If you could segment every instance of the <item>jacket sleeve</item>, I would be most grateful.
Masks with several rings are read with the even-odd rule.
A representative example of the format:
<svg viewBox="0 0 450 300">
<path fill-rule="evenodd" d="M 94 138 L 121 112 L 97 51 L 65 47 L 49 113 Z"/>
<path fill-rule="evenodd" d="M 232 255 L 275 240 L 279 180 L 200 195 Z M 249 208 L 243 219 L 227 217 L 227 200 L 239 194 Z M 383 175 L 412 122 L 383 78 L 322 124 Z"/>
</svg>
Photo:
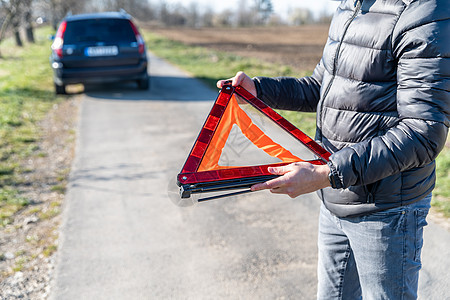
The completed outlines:
<svg viewBox="0 0 450 300">
<path fill-rule="evenodd" d="M 279 109 L 310 112 L 315 112 L 320 98 L 320 90 L 324 68 L 323 69 L 322 60 L 316 67 L 312 75 L 312 76 L 300 78 L 286 77 L 278 77 L 274 78 L 262 77 L 255 77 L 253 80 L 256 86 L 259 100 L 260 99 L 272 108 Z"/>
<path fill-rule="evenodd" d="M 450 33 L 449 7 L 442 1 L 443 6 L 436 8 L 436 1 L 413 1 L 405 10 L 399 19 L 392 37 L 392 47 L 395 58 L 398 62 L 397 67 L 397 109 L 399 117 L 399 123 L 382 135 L 343 149 L 333 154 L 330 159 L 344 188 L 354 185 L 369 184 L 399 172 L 426 165 L 433 161 L 444 147 L 448 132 L 450 107 L 450 44 L 448 40 Z"/>
</svg>

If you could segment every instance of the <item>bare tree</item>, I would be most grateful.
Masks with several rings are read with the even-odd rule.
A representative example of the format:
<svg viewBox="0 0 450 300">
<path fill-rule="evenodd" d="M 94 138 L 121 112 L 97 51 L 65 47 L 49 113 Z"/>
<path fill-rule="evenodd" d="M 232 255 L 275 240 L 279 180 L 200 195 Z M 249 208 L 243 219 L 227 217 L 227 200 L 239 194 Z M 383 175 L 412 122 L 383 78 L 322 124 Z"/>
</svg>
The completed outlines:
<svg viewBox="0 0 450 300">
<path fill-rule="evenodd" d="M 11 19 L 11 15 L 7 13 L 3 13 L 2 24 L 1 22 L 0 33 L 0 44 L 3 40 L 7 29 L 10 24 Z M 2 57 L 1 53 L 0 52 L 0 57 Z"/>
<path fill-rule="evenodd" d="M 35 42 L 34 35 L 33 27 L 32 8 L 32 4 L 33 0 L 23 0 L 24 14 L 25 29 L 27 41 L 30 43 L 34 43 Z"/>
<path fill-rule="evenodd" d="M 326 11 L 327 10 L 322 10 L 319 15 L 317 22 L 323 24 L 328 24 L 330 23 L 332 18 L 332 14 Z"/>
<path fill-rule="evenodd" d="M 213 25 L 216 27 L 227 27 L 232 25 L 232 18 L 233 12 L 230 10 L 225 10 L 220 13 L 215 15 L 213 19 Z"/>
<path fill-rule="evenodd" d="M 105 0 L 101 1 L 96 1 L 95 4 L 89 3 L 89 7 L 95 7 L 95 11 L 119 11 L 122 9 L 137 19 L 145 21 L 151 20 L 155 18 L 155 12 L 154 10 L 147 0 Z"/>
<path fill-rule="evenodd" d="M 129 11 L 132 16 L 139 20 L 146 21 L 154 20 L 156 17 L 156 12 L 155 8 L 151 5 L 150 4 L 148 0 L 135 0 L 135 5 L 132 10 Z"/>
<path fill-rule="evenodd" d="M 277 26 L 286 25 L 286 23 L 284 19 L 279 16 L 281 15 L 276 14 L 272 14 L 266 24 L 269 26 Z"/>
<path fill-rule="evenodd" d="M 49 17 L 51 23 L 54 30 L 56 30 L 59 23 L 67 14 L 71 13 L 75 14 L 84 12 L 88 2 L 88 0 L 34 0 L 35 2 L 34 7 L 37 7 L 42 14 Z"/>
<path fill-rule="evenodd" d="M 199 16 L 198 7 L 196 3 L 194 2 L 192 2 L 189 7 L 186 14 L 187 18 L 186 23 L 187 26 L 192 27 L 198 27 L 199 23 Z"/>
<path fill-rule="evenodd" d="M 6 17 L 3 24 L 5 27 L 2 26 L 2 34 L 0 42 L 3 38 L 7 28 L 11 25 L 15 39 L 16 45 L 22 47 L 23 43 L 20 34 L 20 22 L 21 4 L 21 0 L 1 0 L 0 5 L 1 3 L 1 8 L 5 13 Z"/>
<path fill-rule="evenodd" d="M 187 13 L 186 9 L 180 4 L 170 6 L 163 0 L 161 0 L 159 4 L 158 13 L 159 16 L 158 21 L 162 24 L 166 26 L 186 26 L 187 22 L 188 22 Z"/>
<path fill-rule="evenodd" d="M 213 11 L 209 6 L 204 12 L 201 17 L 201 25 L 205 27 L 212 27 L 213 25 L 214 13 Z"/>
<path fill-rule="evenodd" d="M 168 16 L 169 16 L 167 25 L 172 26 L 184 26 L 187 24 L 187 20 L 184 7 L 180 4 L 176 4 L 170 12 Z"/>
<path fill-rule="evenodd" d="M 294 8 L 289 15 L 289 20 L 291 24 L 295 26 L 313 23 L 313 17 L 311 12 L 309 9 L 301 8 Z"/>
<path fill-rule="evenodd" d="M 238 6 L 236 14 L 237 19 L 236 21 L 236 25 L 240 27 L 244 27 L 249 26 L 254 24 L 254 13 L 253 13 L 251 8 L 248 7 L 247 2 L 246 0 L 240 0 L 238 4 Z"/>
<path fill-rule="evenodd" d="M 167 4 L 164 0 L 161 0 L 160 4 L 159 5 L 159 20 L 161 23 L 166 24 L 168 23 L 169 16 L 169 12 Z"/>
<path fill-rule="evenodd" d="M 273 6 L 271 0 L 255 0 L 255 6 L 257 13 L 258 11 L 259 18 L 256 23 L 263 24 L 264 24 L 268 22 L 270 17 L 273 12 Z"/>
</svg>

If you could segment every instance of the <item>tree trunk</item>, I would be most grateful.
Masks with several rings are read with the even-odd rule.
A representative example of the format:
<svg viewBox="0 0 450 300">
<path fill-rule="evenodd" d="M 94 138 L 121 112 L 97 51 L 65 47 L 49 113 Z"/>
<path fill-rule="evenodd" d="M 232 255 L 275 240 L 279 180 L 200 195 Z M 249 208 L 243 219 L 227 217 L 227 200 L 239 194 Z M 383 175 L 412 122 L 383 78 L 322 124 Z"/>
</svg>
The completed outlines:
<svg viewBox="0 0 450 300">
<path fill-rule="evenodd" d="M 51 20 L 52 26 L 55 31 L 58 29 L 58 25 L 57 8 L 57 4 L 55 0 L 51 0 L 50 2 Z"/>
<path fill-rule="evenodd" d="M 32 23 L 32 18 L 31 11 L 28 10 L 25 14 L 25 18 L 26 34 L 27 41 L 30 43 L 35 43 L 34 35 L 34 31 Z"/>
<path fill-rule="evenodd" d="M 31 43 L 35 43 L 34 34 L 34 30 L 32 26 L 30 25 L 28 26 L 27 24 L 26 31 L 26 37 L 28 42 Z"/>
<path fill-rule="evenodd" d="M 16 44 L 18 47 L 22 47 L 23 43 L 20 34 L 20 27 L 21 19 L 20 21 L 21 16 L 20 7 L 20 2 L 16 1 L 15 1 L 11 3 L 15 4 L 13 5 L 15 6 L 11 8 L 11 19 L 12 31 L 13 31 Z"/>
<path fill-rule="evenodd" d="M 15 28 L 14 31 L 14 35 L 16 43 L 17 46 L 22 47 L 23 45 L 22 40 L 20 36 L 20 32 L 19 32 L 18 28 Z"/>
</svg>

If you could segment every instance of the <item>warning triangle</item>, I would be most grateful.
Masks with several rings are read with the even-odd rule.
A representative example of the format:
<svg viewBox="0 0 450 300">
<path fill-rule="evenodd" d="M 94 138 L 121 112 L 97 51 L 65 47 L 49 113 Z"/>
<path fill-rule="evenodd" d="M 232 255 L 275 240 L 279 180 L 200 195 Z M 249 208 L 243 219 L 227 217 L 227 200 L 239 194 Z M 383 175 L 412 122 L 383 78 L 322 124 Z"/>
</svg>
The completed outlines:
<svg viewBox="0 0 450 300">
<path fill-rule="evenodd" d="M 256 97 L 240 86 L 225 85 L 220 92 L 180 173 L 177 177 L 177 182 L 181 189 L 181 197 L 189 197 L 191 191 L 202 191 L 233 188 L 236 183 L 248 182 L 248 185 L 264 181 L 274 176 L 266 169 L 270 166 L 279 166 L 291 163 L 304 161 L 315 164 L 325 164 L 331 154 L 325 150 L 313 140 Z M 216 182 L 221 187 L 215 187 Z M 208 189 L 203 188 L 206 183 Z"/>
</svg>

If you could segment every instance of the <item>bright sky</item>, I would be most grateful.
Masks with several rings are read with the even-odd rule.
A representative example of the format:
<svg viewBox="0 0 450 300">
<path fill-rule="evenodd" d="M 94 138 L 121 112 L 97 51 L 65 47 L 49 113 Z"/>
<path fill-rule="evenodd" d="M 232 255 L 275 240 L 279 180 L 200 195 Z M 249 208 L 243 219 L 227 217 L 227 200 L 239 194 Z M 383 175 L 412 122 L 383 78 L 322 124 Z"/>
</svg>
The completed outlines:
<svg viewBox="0 0 450 300">
<path fill-rule="evenodd" d="M 300 7 L 303 8 L 308 8 L 316 15 L 320 14 L 320 12 L 325 11 L 330 13 L 334 12 L 340 1 L 332 0 L 299 0 L 295 1 L 289 0 L 272 0 L 272 4 L 274 9 L 274 12 L 282 16 L 286 16 L 290 10 Z M 187 0 L 183 1 L 177 0 L 167 0 L 166 3 L 183 3 L 183 5 L 187 6 L 186 4 L 190 2 L 197 2 L 201 6 L 206 7 L 210 7 L 216 11 L 220 12 L 228 8 L 232 9 L 237 7 L 237 5 L 243 0 L 226 0 L 228 1 L 220 0 Z M 248 5 L 252 4 L 254 0 L 246 0 Z"/>
</svg>

